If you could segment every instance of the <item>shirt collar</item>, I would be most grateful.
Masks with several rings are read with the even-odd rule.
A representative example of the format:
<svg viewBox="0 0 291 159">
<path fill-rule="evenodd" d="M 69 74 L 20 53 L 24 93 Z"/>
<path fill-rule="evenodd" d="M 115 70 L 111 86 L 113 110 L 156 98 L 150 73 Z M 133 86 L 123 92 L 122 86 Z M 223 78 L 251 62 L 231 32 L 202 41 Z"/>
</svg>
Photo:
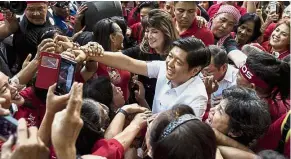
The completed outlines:
<svg viewBox="0 0 291 159">
<path fill-rule="evenodd" d="M 188 87 L 188 85 L 194 81 L 195 80 L 197 80 L 195 79 L 200 77 L 196 76 L 195 77 L 191 77 L 189 80 L 175 88 L 173 88 L 175 91 L 177 95 L 182 94 L 184 90 Z M 171 81 L 167 79 L 167 85 L 171 88 L 172 88 L 171 83 Z"/>
<path fill-rule="evenodd" d="M 234 80 L 232 75 L 233 69 L 230 65 L 228 65 L 226 73 L 223 80 L 225 80 L 229 82 L 233 82 L 233 80 Z"/>
</svg>

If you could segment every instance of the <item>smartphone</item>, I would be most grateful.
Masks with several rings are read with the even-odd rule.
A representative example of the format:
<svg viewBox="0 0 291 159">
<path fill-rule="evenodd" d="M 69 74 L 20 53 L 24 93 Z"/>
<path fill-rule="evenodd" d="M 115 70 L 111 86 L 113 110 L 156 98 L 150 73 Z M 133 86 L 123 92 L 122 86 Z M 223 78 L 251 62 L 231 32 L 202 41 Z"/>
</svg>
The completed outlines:
<svg viewBox="0 0 291 159">
<path fill-rule="evenodd" d="M 17 130 L 18 122 L 16 119 L 11 116 L 0 116 L 0 140 L 5 141 L 7 141 L 11 135 L 15 135 Z"/>
<path fill-rule="evenodd" d="M 61 59 L 59 71 L 57 83 L 56 89 L 56 93 L 60 95 L 66 94 L 70 92 L 71 88 L 72 85 L 74 81 L 76 68 L 77 64 L 75 61 L 70 60 L 63 57 Z"/>
<path fill-rule="evenodd" d="M 274 13 L 273 12 L 277 13 L 277 7 L 276 2 L 269 2 L 271 3 L 270 6 L 270 13 Z"/>
<path fill-rule="evenodd" d="M 35 86 L 38 88 L 47 89 L 52 85 L 55 83 L 56 83 L 59 70 L 59 66 L 61 58 L 62 57 L 58 54 L 56 54 L 43 52 L 39 55 L 41 55 L 41 61 L 38 67 L 38 69 L 36 81 Z"/>
</svg>

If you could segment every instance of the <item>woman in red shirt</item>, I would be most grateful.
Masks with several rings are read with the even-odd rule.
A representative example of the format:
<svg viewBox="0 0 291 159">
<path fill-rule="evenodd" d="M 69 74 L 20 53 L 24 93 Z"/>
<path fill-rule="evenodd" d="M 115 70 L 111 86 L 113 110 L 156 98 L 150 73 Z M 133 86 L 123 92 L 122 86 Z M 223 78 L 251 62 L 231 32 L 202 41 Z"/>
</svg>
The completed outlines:
<svg viewBox="0 0 291 159">
<path fill-rule="evenodd" d="M 248 55 L 246 62 L 240 69 L 237 79 L 237 85 L 255 89 L 257 94 L 260 98 L 265 100 L 269 105 L 269 111 L 271 115 L 272 123 L 286 113 L 290 108 L 290 65 L 283 61 L 279 60 L 275 58 L 271 55 L 258 52 L 260 53 L 252 53 Z"/>
<path fill-rule="evenodd" d="M 272 33 L 269 41 L 263 43 L 262 45 L 269 53 L 273 55 L 277 58 L 279 59 L 283 59 L 285 57 L 290 54 L 290 20 L 286 19 L 284 19 L 278 23 L 275 29 Z"/>
<path fill-rule="evenodd" d="M 97 42 L 107 51 L 117 52 L 123 48 L 123 41 L 124 37 L 121 29 L 118 25 L 118 24 L 114 22 L 110 19 L 109 18 L 105 18 L 96 23 L 93 33 L 93 41 Z M 130 72 L 123 70 L 110 67 L 100 63 L 94 63 L 98 65 L 98 68 L 96 74 L 98 76 L 105 76 L 110 77 L 111 81 L 115 86 L 120 87 L 123 93 L 125 101 L 127 101 L 129 96 L 129 90 Z"/>
</svg>

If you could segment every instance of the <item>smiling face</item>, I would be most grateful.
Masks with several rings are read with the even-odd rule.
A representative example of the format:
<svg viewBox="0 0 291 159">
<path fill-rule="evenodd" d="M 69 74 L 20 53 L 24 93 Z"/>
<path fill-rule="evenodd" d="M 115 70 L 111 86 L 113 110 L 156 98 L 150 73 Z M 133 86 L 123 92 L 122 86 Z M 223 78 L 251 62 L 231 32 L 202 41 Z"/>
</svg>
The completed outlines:
<svg viewBox="0 0 291 159">
<path fill-rule="evenodd" d="M 147 34 L 149 45 L 151 48 L 155 49 L 162 50 L 165 42 L 165 37 L 162 31 L 152 27 L 148 27 L 150 28 L 147 28 Z"/>
<path fill-rule="evenodd" d="M 222 99 L 220 103 L 215 107 L 210 109 L 209 115 L 207 119 L 206 118 L 206 123 L 210 125 L 211 127 L 216 129 L 220 132 L 224 134 L 227 134 L 229 130 L 229 116 L 225 113 L 225 109 L 227 102 L 227 100 L 226 99 Z"/>
<path fill-rule="evenodd" d="M 290 26 L 286 26 L 288 25 L 284 23 L 284 24 L 279 25 L 272 33 L 270 39 L 270 45 L 275 49 L 288 49 L 290 44 Z"/>
<path fill-rule="evenodd" d="M 236 34 L 237 42 L 242 45 L 245 44 L 250 41 L 251 38 L 254 33 L 254 29 L 255 25 L 254 21 L 246 21 L 246 22 L 239 26 L 237 30 L 237 36 Z"/>
<path fill-rule="evenodd" d="M 189 69 L 189 66 L 186 59 L 187 57 L 187 53 L 182 49 L 176 46 L 174 46 L 167 57 L 166 60 L 167 71 L 166 76 L 168 80 L 170 80 L 174 87 L 182 84 L 189 80 L 192 77 L 198 72 L 198 69 L 196 68 Z"/>
<path fill-rule="evenodd" d="M 216 38 L 221 38 L 227 35 L 233 31 L 234 27 L 236 22 L 234 17 L 231 14 L 227 13 L 222 13 L 218 15 L 213 19 L 213 20 L 211 28 L 212 33 L 213 33 Z"/>
<path fill-rule="evenodd" d="M 20 95 L 19 94 L 16 87 L 15 87 L 10 83 L 9 82 L 8 77 L 1 72 L 0 73 L 0 97 L 7 99 L 5 100 L 7 101 L 3 104 L 1 106 L 6 109 L 9 109 L 12 103 L 16 104 L 17 105 L 22 105 L 24 102 L 24 100 L 22 96 Z"/>
<path fill-rule="evenodd" d="M 42 25 L 46 22 L 46 18 L 48 9 L 48 4 L 46 3 L 40 2 L 42 3 L 34 3 L 28 4 L 26 10 L 25 9 L 25 14 L 28 20 L 32 23 L 36 25 Z"/>
</svg>

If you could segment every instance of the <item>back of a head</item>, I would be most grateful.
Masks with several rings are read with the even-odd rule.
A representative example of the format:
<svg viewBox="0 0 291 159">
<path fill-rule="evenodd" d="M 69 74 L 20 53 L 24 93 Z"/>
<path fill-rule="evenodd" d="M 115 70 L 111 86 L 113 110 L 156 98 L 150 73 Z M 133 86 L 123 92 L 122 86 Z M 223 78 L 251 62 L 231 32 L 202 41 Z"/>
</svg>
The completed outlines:
<svg viewBox="0 0 291 159">
<path fill-rule="evenodd" d="M 106 77 L 103 77 L 101 76 L 97 78 L 87 82 L 84 86 L 83 93 L 83 97 L 86 98 L 90 98 L 103 104 L 104 104 L 110 108 L 113 98 L 113 94 L 112 87 L 110 80 Z"/>
<path fill-rule="evenodd" d="M 113 23 L 114 23 L 110 18 L 106 18 L 101 20 L 96 23 L 93 29 L 93 39 L 94 41 L 99 43 L 104 49 L 105 51 L 109 51 L 111 50 L 110 39 L 110 34 L 114 33 Z"/>
<path fill-rule="evenodd" d="M 254 139 L 258 139 L 261 135 L 265 133 L 271 123 L 271 119 L 269 111 L 268 106 L 265 102 L 258 97 L 256 93 L 253 89 L 246 88 L 233 86 L 233 87 L 224 90 L 222 94 L 223 98 L 227 101 L 225 108 L 225 112 L 229 117 L 229 127 L 230 131 L 234 134 L 240 134 L 235 139 L 239 142 L 246 145 L 250 143 Z"/>
<path fill-rule="evenodd" d="M 262 54 L 260 53 L 254 53 L 249 55 L 246 61 L 246 64 L 253 73 L 261 79 L 267 84 L 269 88 L 268 88 L 272 93 L 272 99 L 276 98 L 278 94 L 280 95 L 282 100 L 284 101 L 289 98 L 290 94 L 290 65 L 287 63 L 281 60 L 277 59 L 273 56 L 267 53 Z"/>
<path fill-rule="evenodd" d="M 226 51 L 215 45 L 210 45 L 209 48 L 211 55 L 211 56 L 213 59 L 215 67 L 219 68 L 223 65 L 228 63 L 228 57 Z"/>
<path fill-rule="evenodd" d="M 203 67 L 200 69 L 202 69 L 210 64 L 211 58 L 211 54 L 209 48 L 205 47 L 205 45 L 202 41 L 202 40 L 192 37 L 188 37 L 186 38 L 182 38 L 177 40 L 173 42 L 173 46 L 175 47 L 175 46 L 180 48 L 186 52 L 187 53 L 187 57 L 186 59 L 189 66 L 189 69 L 199 66 Z"/>
<path fill-rule="evenodd" d="M 265 51 L 263 47 L 258 44 L 247 44 L 243 46 L 241 50 L 242 52 L 248 56 L 249 54 L 258 53 L 263 53 L 261 54 L 266 53 L 263 51 Z"/>
<path fill-rule="evenodd" d="M 214 159 L 216 151 L 216 142 L 214 133 L 212 129 L 206 124 L 200 121 L 193 115 L 193 110 L 191 113 L 190 106 L 180 105 L 182 106 L 177 107 L 175 112 L 166 112 L 163 114 L 159 115 L 157 121 L 152 126 L 152 130 L 150 138 L 150 143 L 152 147 L 152 153 L 153 159 L 206 159 Z M 190 119 L 186 119 L 185 121 L 181 121 L 185 117 L 190 117 Z M 168 130 L 173 128 L 173 126 L 178 126 L 172 130 Z M 175 125 L 180 121 L 179 125 Z M 165 133 L 170 132 L 166 136 Z"/>
<path fill-rule="evenodd" d="M 84 99 L 83 102 L 81 112 L 81 117 L 84 123 L 84 124 L 77 139 L 76 144 L 77 153 L 81 155 L 90 154 L 93 147 L 96 141 L 102 138 L 104 138 L 104 134 L 101 128 L 102 128 L 101 121 L 99 113 L 100 111 L 97 106 L 99 103 L 91 99 Z"/>
</svg>

